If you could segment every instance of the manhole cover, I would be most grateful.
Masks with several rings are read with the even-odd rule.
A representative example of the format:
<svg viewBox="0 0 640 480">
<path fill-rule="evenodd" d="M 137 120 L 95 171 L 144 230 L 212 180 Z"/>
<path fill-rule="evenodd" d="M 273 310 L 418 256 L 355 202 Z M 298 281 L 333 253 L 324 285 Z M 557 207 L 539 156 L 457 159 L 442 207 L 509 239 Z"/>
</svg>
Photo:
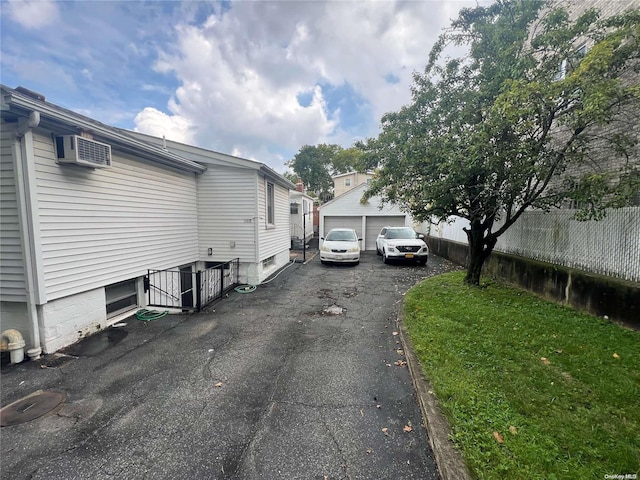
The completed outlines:
<svg viewBox="0 0 640 480">
<path fill-rule="evenodd" d="M 63 393 L 48 391 L 36 391 L 30 395 L 8 405 L 0 410 L 0 426 L 12 426 L 28 422 L 40 417 L 53 410 L 64 401 L 66 397 Z"/>
</svg>

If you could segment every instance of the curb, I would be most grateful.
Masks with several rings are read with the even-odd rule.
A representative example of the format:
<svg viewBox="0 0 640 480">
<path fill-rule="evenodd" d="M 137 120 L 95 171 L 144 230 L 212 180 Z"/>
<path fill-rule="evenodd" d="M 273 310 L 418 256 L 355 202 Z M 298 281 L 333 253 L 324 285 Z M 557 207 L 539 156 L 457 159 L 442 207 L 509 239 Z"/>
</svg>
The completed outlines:
<svg viewBox="0 0 640 480">
<path fill-rule="evenodd" d="M 404 324 L 403 311 L 403 304 L 401 304 L 397 319 L 398 328 L 411 378 L 414 385 L 428 437 L 440 475 L 441 480 L 471 480 L 470 475 L 460 453 L 449 439 L 451 432 L 448 422 L 441 411 L 436 397 L 423 373 L 422 368 L 414 352 L 413 345 L 409 337 Z"/>
</svg>

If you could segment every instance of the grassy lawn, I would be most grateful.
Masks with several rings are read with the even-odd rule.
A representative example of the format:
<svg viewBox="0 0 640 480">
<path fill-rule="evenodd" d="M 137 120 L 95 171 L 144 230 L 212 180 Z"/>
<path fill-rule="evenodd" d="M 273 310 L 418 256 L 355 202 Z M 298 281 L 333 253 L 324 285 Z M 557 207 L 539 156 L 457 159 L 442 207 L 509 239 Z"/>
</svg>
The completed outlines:
<svg viewBox="0 0 640 480">
<path fill-rule="evenodd" d="M 405 322 L 419 358 L 453 430 L 453 440 L 462 451 L 473 477 L 487 479 L 604 479 L 606 475 L 639 473 L 640 467 L 640 333 L 627 330 L 611 323 L 541 299 L 524 291 L 492 282 L 479 289 L 463 286 L 463 271 L 429 278 L 406 295 Z"/>
</svg>

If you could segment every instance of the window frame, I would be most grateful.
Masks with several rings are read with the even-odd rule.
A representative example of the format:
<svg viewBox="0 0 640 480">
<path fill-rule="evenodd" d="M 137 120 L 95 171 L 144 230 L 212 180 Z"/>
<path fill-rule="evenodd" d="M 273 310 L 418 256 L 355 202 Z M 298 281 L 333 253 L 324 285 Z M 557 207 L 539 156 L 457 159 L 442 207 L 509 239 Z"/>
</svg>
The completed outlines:
<svg viewBox="0 0 640 480">
<path fill-rule="evenodd" d="M 272 182 L 266 181 L 265 193 L 266 197 L 265 199 L 266 217 L 266 227 L 275 227 L 275 184 Z"/>
<path fill-rule="evenodd" d="M 132 310 L 138 307 L 138 283 L 136 278 L 133 278 L 111 284 L 105 286 L 105 309 L 107 318 L 111 318 L 129 310 Z M 129 287 L 132 286 L 134 290 L 125 291 L 114 296 L 108 291 L 112 289 L 116 290 L 120 287 Z M 109 308 L 118 304 L 123 304 L 114 310 Z M 122 302 L 129 302 L 125 304 Z"/>
</svg>

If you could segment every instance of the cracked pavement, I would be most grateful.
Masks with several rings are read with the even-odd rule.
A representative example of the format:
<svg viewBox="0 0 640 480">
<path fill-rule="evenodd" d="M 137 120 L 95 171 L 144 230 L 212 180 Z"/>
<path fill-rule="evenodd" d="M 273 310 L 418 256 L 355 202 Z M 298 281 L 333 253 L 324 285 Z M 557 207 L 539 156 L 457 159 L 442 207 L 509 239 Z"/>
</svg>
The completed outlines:
<svg viewBox="0 0 640 480">
<path fill-rule="evenodd" d="M 25 424 L 2 428 L 1 467 L 3 478 L 60 479 L 201 479 L 439 479 L 407 367 L 400 360 L 404 360 L 395 323 L 404 292 L 424 278 L 457 268 L 453 264 L 432 255 L 427 266 L 385 265 L 375 254 L 365 253 L 359 266 L 322 266 L 316 256 L 307 264 L 292 264 L 272 281 L 247 294 L 232 293 L 202 314 L 171 315 L 152 322 L 142 322 L 130 317 L 117 335 L 109 337 L 114 328 L 98 333 L 92 341 L 104 341 L 108 348 L 82 356 L 82 350 L 67 349 L 75 358 L 59 366 L 41 368 L 36 361 L 2 369 L 2 406 L 42 389 L 63 392 L 68 398 L 56 411 Z M 409 424 L 411 433 L 402 429 Z"/>
</svg>

